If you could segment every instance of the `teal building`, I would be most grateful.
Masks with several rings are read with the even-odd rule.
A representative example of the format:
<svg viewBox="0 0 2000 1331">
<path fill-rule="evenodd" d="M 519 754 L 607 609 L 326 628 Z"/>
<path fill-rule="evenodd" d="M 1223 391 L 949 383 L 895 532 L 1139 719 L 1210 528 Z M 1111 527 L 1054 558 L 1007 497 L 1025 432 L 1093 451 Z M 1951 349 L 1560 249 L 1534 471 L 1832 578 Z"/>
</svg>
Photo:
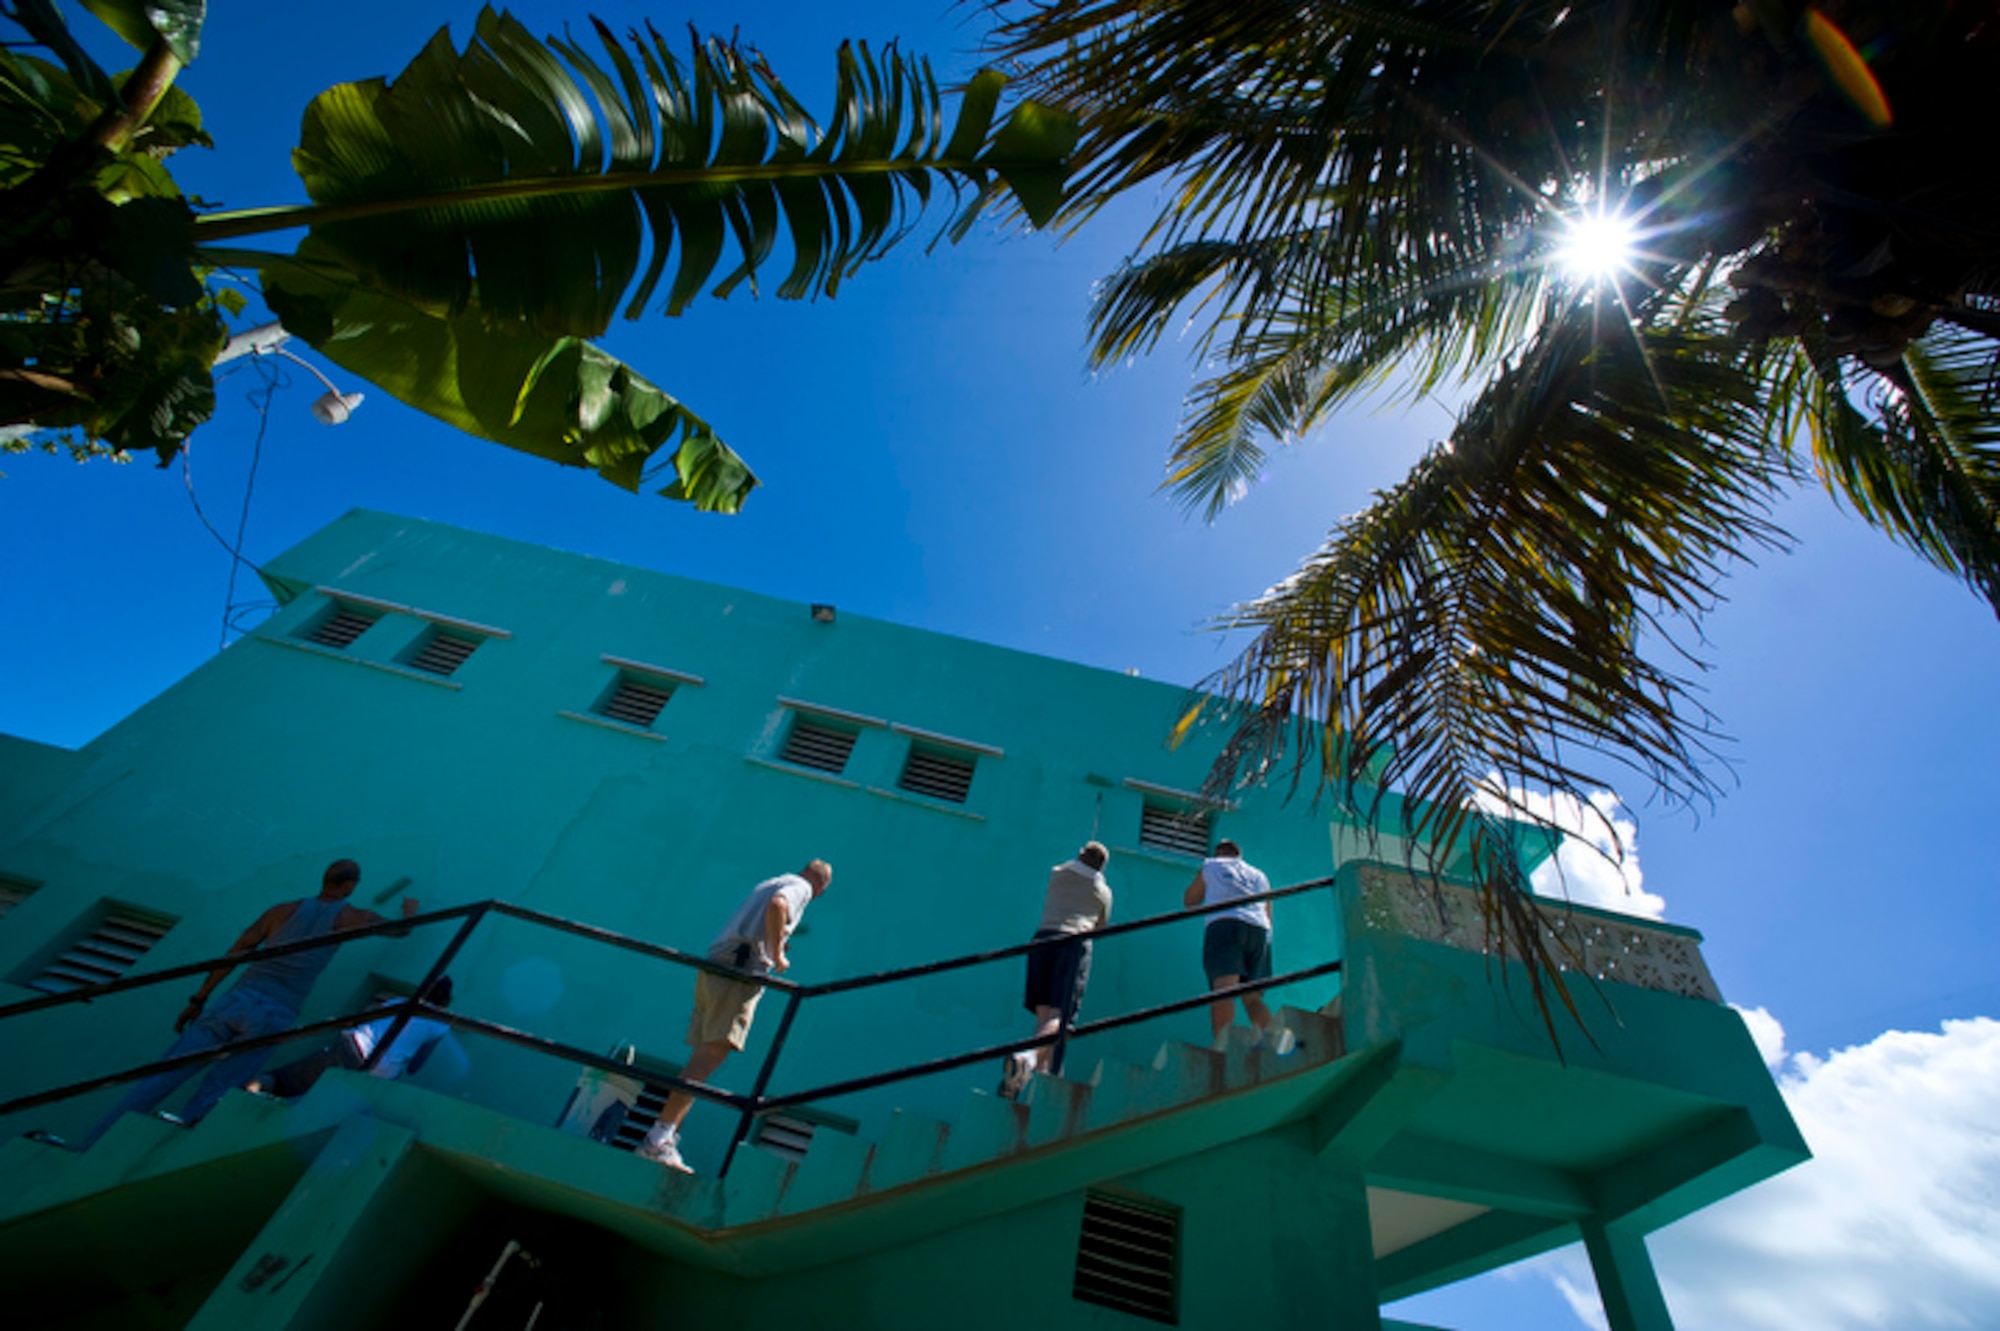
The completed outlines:
<svg viewBox="0 0 2000 1331">
<path fill-rule="evenodd" d="M 1396 800 L 1374 840 L 1277 790 L 1201 799 L 1213 743 L 1163 744 L 1188 699 L 1181 688 L 390 515 L 356 511 L 269 563 L 278 612 L 153 702 L 76 752 L 0 737 L 0 1304 L 11 1327 L 260 1328 L 768 1325 L 794 1328 L 1386 1327 L 1379 1306 L 1582 1237 L 1618 1331 L 1670 1326 L 1643 1242 L 1648 1232 L 1807 1157 L 1739 1015 L 1723 1004 L 1689 929 L 1552 905 L 1587 1029 L 1552 1045 L 1517 968 L 1487 956 L 1476 898 L 1462 885 L 1409 871 Z M 418 928 L 341 945 L 302 1018 L 329 1022 L 410 994 L 441 965 L 456 981 L 457 1044 L 399 1082 L 336 1070 L 296 1102 L 232 1093 L 195 1128 L 133 1114 L 83 1153 L 23 1133 L 78 1137 L 119 1098 L 108 1078 L 161 1057 L 193 978 L 123 984 L 218 957 L 267 906 L 312 894 L 336 857 L 364 866 L 354 903 L 388 914 L 419 901 Z M 791 983 L 767 992 L 749 1046 L 716 1076 L 731 1103 L 697 1103 L 682 1138 L 695 1175 L 671 1174 L 629 1152 L 681 1060 L 696 957 L 751 886 L 814 856 L 836 871 L 793 940 Z M 1048 872 L 1090 838 L 1110 847 L 1116 933 L 1103 939 L 1063 1073 L 999 1099 L 997 1048 L 1029 1037 L 1018 951 L 1036 925 Z M 1289 894 L 1273 903 L 1278 970 L 1307 973 L 1270 994 L 1300 1048 L 1282 1059 L 1238 1029 L 1210 1046 L 1195 917 L 1121 928 L 1177 911 L 1204 853 L 1225 835 Z M 589 1107 L 614 1090 L 633 1103 L 616 1139 L 593 1140 Z"/>
</svg>

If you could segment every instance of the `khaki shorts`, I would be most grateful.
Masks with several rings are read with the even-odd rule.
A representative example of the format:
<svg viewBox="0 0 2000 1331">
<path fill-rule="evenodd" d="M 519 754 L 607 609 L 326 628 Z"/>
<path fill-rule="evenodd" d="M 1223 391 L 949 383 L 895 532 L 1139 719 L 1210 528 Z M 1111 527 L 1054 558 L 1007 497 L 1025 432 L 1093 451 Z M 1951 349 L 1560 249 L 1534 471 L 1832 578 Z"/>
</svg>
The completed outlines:
<svg viewBox="0 0 2000 1331">
<path fill-rule="evenodd" d="M 687 1044 L 695 1047 L 724 1039 L 733 1049 L 740 1051 L 745 1047 L 757 1004 L 764 990 L 759 984 L 731 979 L 704 971 L 697 974 L 693 1011 L 687 1035 Z"/>
</svg>

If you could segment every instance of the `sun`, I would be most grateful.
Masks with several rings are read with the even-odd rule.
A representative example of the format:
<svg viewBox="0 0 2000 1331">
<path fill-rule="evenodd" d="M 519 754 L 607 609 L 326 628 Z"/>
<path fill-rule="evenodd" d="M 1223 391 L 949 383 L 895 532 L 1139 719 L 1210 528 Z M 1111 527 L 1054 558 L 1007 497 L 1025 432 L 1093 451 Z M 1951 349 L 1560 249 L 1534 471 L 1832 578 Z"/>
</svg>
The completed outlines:
<svg viewBox="0 0 2000 1331">
<path fill-rule="evenodd" d="M 1574 280 L 1594 282 L 1612 278 L 1629 268 L 1637 252 L 1639 237 L 1637 227 L 1631 219 L 1615 211 L 1589 210 L 1571 217 L 1565 224 L 1554 254 L 1555 267 Z"/>
</svg>

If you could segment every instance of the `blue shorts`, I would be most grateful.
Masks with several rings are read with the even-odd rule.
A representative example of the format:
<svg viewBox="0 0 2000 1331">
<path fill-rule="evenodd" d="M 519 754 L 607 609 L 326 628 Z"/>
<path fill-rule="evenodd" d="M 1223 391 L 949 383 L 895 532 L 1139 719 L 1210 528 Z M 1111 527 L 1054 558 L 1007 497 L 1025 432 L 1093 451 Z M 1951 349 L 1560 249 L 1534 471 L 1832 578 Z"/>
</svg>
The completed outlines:
<svg viewBox="0 0 2000 1331">
<path fill-rule="evenodd" d="M 1205 929 L 1202 956 L 1205 973 L 1212 987 L 1222 976 L 1237 976 L 1240 982 L 1269 978 L 1272 973 L 1271 932 L 1234 916 L 1211 920 Z"/>
<path fill-rule="evenodd" d="M 1032 1014 L 1039 1008 L 1066 1010 L 1073 1022 L 1088 981 L 1092 948 L 1090 938 L 1054 930 L 1043 930 L 1033 937 L 1038 942 L 1047 939 L 1063 940 L 1028 952 L 1024 1005 Z"/>
</svg>

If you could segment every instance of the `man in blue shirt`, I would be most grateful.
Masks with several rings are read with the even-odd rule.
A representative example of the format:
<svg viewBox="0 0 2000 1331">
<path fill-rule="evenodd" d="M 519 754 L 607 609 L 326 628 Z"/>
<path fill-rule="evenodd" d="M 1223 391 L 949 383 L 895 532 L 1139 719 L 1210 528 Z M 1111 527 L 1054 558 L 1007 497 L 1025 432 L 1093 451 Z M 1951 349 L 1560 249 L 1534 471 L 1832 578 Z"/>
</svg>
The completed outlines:
<svg viewBox="0 0 2000 1331">
<path fill-rule="evenodd" d="M 391 1015 L 342 1031 L 337 1039 L 312 1054 L 279 1066 L 249 1082 L 246 1089 L 289 1099 L 304 1095 L 331 1066 L 360 1071 L 395 1019 Z M 452 1039 L 448 1023 L 428 1016 L 412 1015 L 371 1071 L 377 1078 L 394 1079 L 419 1070 L 441 1043 Z M 422 1000 L 433 1007 L 448 1007 L 454 990 L 450 976 L 441 976 L 422 994 Z"/>
<path fill-rule="evenodd" d="M 266 961 L 246 960 L 242 974 L 211 1010 L 207 999 L 237 963 L 232 962 L 211 970 L 174 1023 L 180 1037 L 164 1057 L 174 1057 L 292 1029 L 315 981 L 331 959 L 337 943 L 331 942 L 324 948 L 308 948 Z M 230 956 L 387 922 L 381 914 L 347 904 L 362 875 L 358 863 L 343 858 L 327 865 L 318 896 L 274 906 L 262 914 L 229 949 Z M 266 1048 L 242 1052 L 209 1064 L 200 1085 L 179 1117 L 189 1126 L 203 1118 L 227 1090 L 241 1085 L 258 1071 L 271 1051 Z M 197 1065 L 153 1075 L 138 1082 L 105 1118 L 77 1143 L 77 1150 L 87 1149 L 125 1112 L 149 1112 L 199 1069 Z M 417 914 L 417 900 L 405 897 L 401 907 L 404 918 Z"/>
</svg>

